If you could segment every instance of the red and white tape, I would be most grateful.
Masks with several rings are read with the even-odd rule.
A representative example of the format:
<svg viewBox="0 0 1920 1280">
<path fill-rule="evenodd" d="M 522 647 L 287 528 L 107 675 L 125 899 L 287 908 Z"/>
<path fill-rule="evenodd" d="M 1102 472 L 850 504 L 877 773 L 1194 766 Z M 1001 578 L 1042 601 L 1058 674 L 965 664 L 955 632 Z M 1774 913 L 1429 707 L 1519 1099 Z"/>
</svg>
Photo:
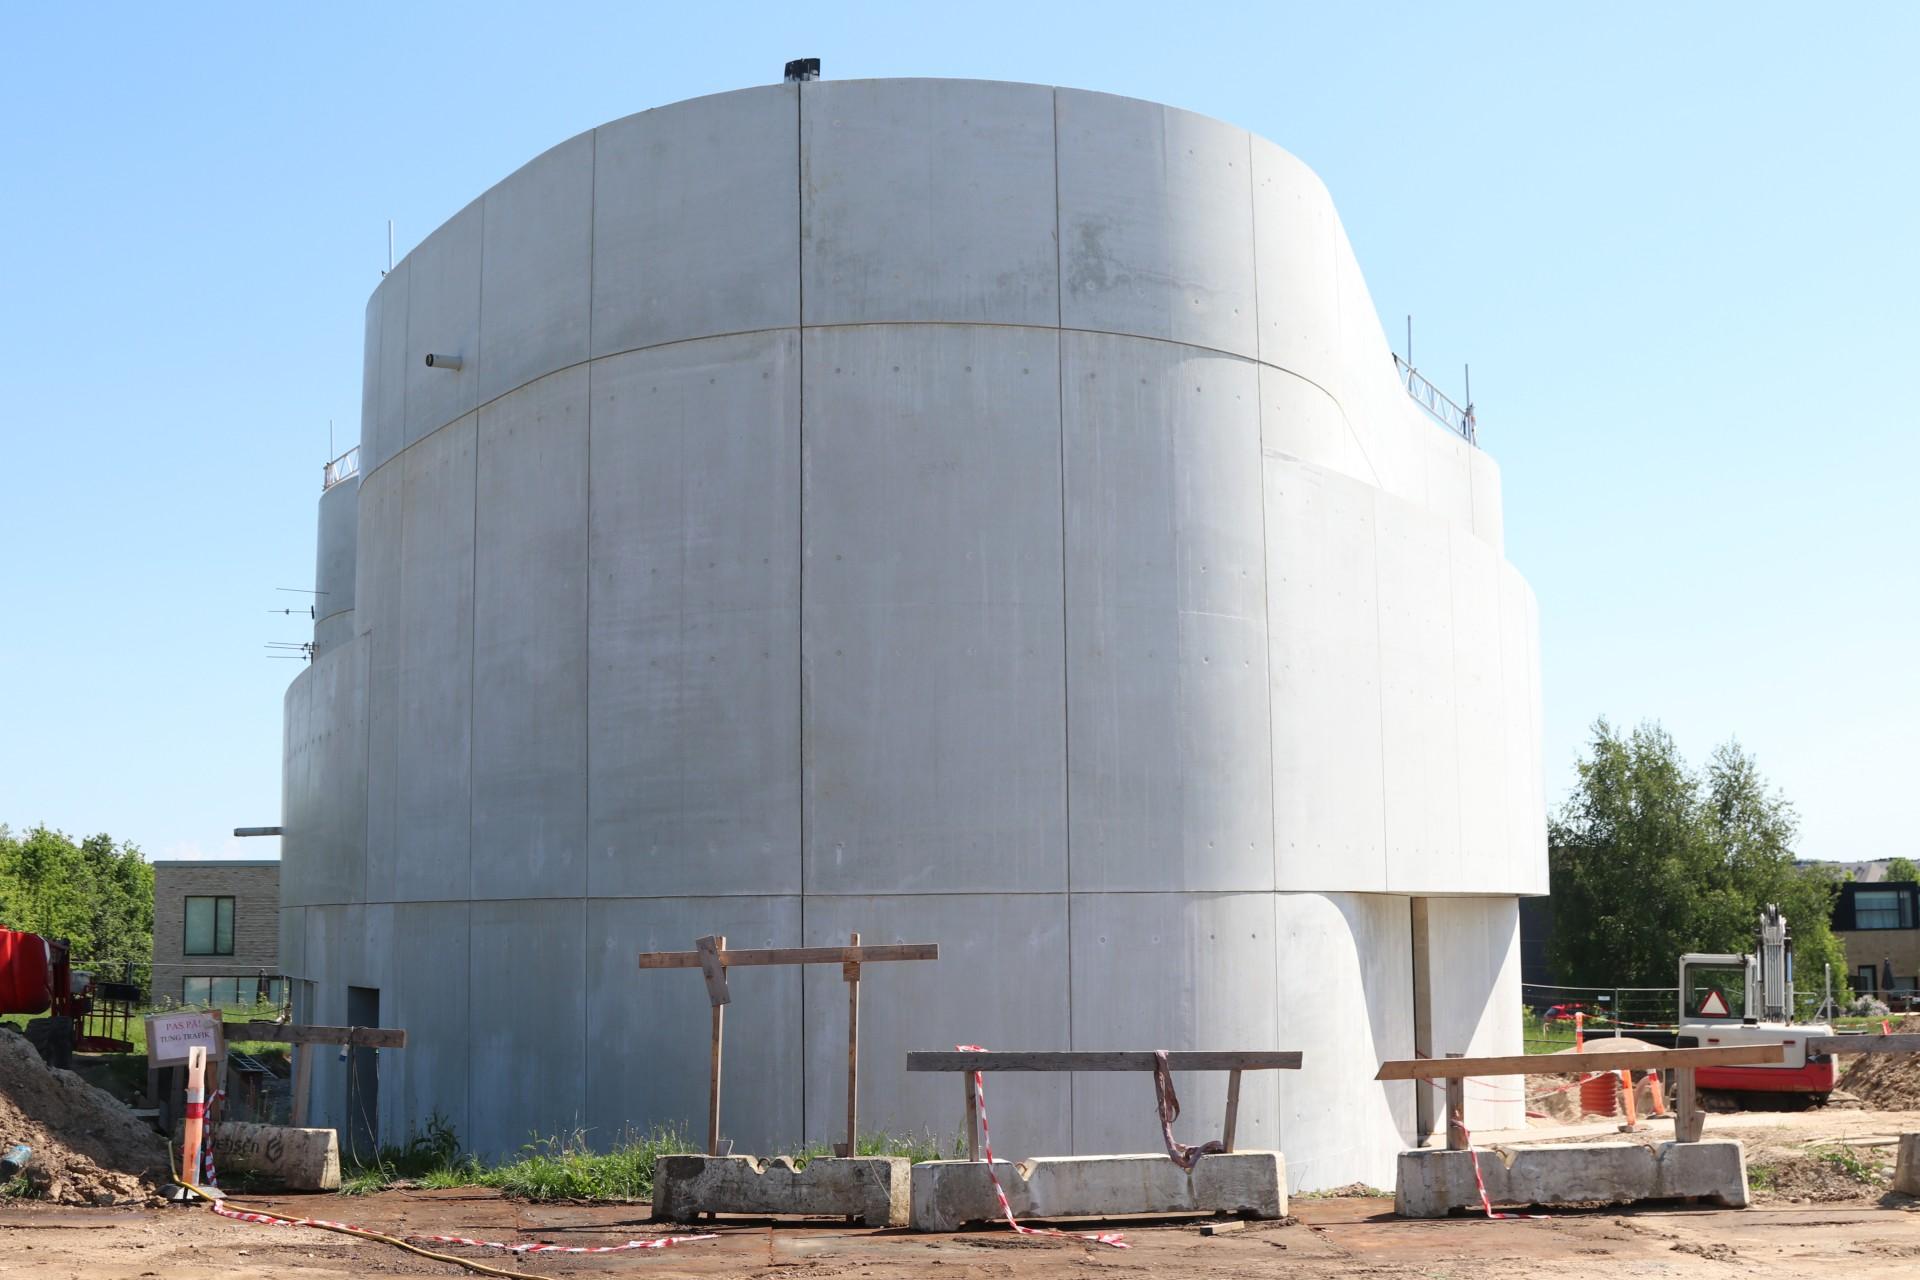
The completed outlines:
<svg viewBox="0 0 1920 1280">
<path fill-rule="evenodd" d="M 407 1235 L 404 1239 L 457 1244 L 520 1253 L 604 1254 L 635 1250 L 660 1249 L 680 1244 L 719 1238 L 715 1233 L 660 1237 L 627 1241 L 623 1244 L 607 1246 L 571 1246 L 540 1242 L 512 1244 L 451 1235 Z M 291 1218 L 255 1211 L 234 1209 L 215 1199 L 211 1206 L 214 1214 L 235 1220 L 273 1226 L 306 1226 L 368 1236 L 378 1236 L 371 1229 L 347 1223 L 313 1218 Z"/>
<path fill-rule="evenodd" d="M 1094 1233 L 1072 1233 L 1050 1228 L 1031 1228 L 1018 1223 L 995 1170 L 984 1091 L 983 1072 L 971 1072 L 981 1128 L 988 1174 L 1009 1227 L 1018 1234 L 1051 1236 L 1063 1239 L 1082 1239 L 1122 1249 L 1131 1247 L 1120 1232 Z M 958 1045 L 955 1050 L 963 1052 L 987 1052 L 979 1045 Z"/>
<path fill-rule="evenodd" d="M 1491 1205 L 1478 1158 L 1478 1152 L 1473 1146 L 1470 1133 L 1464 1123 L 1455 1121 L 1453 1126 L 1458 1128 L 1470 1156 L 1479 1196 L 1486 1216 L 1492 1220 L 1546 1220 L 1548 1215 L 1538 1214 L 1512 1213 L 1497 1211 Z"/>
</svg>

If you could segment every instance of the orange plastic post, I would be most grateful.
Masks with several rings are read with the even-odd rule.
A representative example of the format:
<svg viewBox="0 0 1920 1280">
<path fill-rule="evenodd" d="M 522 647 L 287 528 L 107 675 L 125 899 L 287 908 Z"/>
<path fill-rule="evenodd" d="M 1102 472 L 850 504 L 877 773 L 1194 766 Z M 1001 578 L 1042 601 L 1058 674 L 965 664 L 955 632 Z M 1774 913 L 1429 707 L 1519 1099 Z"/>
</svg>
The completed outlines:
<svg viewBox="0 0 1920 1280">
<path fill-rule="evenodd" d="M 1637 1105 L 1631 1071 L 1622 1069 L 1617 1072 L 1622 1093 L 1624 1112 L 1626 1118 L 1625 1131 L 1632 1132 L 1638 1129 Z"/>
<path fill-rule="evenodd" d="M 202 1046 L 192 1046 L 188 1052 L 182 1154 L 182 1178 L 189 1183 L 198 1183 L 205 1108 L 206 1049 Z"/>
<path fill-rule="evenodd" d="M 1657 1069 L 1648 1069 L 1647 1076 L 1650 1090 L 1654 1116 L 1664 1118 L 1670 1114 L 1664 1100 L 1664 1090 L 1660 1074 Z"/>
<path fill-rule="evenodd" d="M 1574 1022 L 1574 1046 L 1576 1051 L 1584 1051 L 1584 1014 L 1576 1011 L 1573 1016 Z"/>
</svg>

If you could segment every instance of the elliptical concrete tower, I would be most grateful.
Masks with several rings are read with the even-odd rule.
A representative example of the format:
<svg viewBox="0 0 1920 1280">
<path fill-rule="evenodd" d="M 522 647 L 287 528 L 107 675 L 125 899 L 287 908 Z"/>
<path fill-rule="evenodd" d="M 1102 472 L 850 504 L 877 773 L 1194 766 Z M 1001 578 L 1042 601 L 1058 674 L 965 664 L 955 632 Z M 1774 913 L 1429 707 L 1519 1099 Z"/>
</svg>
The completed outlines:
<svg viewBox="0 0 1920 1280">
<path fill-rule="evenodd" d="M 907 1048 L 1302 1048 L 1307 1069 L 1248 1079 L 1240 1144 L 1283 1147 L 1296 1189 L 1387 1179 L 1421 1121 L 1412 1086 L 1370 1080 L 1379 1058 L 1520 1048 L 1517 896 L 1546 890 L 1534 600 L 1503 554 L 1497 467 L 1409 399 L 1326 189 L 1294 156 L 1233 126 L 1148 102 L 1020 83 L 890 80 L 785 84 L 676 103 L 607 124 L 538 156 L 439 227 L 381 282 L 368 306 L 360 476 L 323 497 L 322 576 L 335 585 L 312 664 L 287 691 L 282 953 L 306 1019 L 377 1015 L 411 1036 L 353 1099 L 394 1139 L 440 1112 L 482 1153 L 584 1125 L 597 1139 L 705 1113 L 701 984 L 639 980 L 634 955 L 722 932 L 732 947 L 937 939 L 943 959 L 869 975 L 862 1117 L 875 1129 L 952 1131 L 959 1109 L 942 1081 L 898 1070 Z M 728 1134 L 761 1151 L 832 1135 L 844 1086 L 837 974 L 767 970 L 737 984 L 728 1060 Z M 995 1135 L 1010 1155 L 1154 1149 L 1159 1137 L 1138 1079 L 1087 1076 L 1012 1080 L 995 1092 Z M 316 1114 L 348 1120 L 347 1073 L 323 1061 Z M 1215 1113 L 1221 1079 L 1182 1081 L 1193 1116 Z M 1474 1125 L 1518 1121 L 1515 1105 L 1475 1102 Z"/>
</svg>

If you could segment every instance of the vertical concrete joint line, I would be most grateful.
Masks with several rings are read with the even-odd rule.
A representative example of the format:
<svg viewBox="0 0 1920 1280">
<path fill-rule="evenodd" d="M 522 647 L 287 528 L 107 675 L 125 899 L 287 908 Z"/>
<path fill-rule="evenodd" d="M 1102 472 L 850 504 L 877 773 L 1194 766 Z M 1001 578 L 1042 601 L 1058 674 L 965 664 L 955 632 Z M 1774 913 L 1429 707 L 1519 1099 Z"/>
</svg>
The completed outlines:
<svg viewBox="0 0 1920 1280">
<path fill-rule="evenodd" d="M 1269 862 L 1276 893 L 1280 887 L 1279 793 L 1275 755 L 1275 716 L 1271 672 L 1272 623 L 1270 590 L 1272 553 L 1267 518 L 1267 500 L 1264 443 L 1265 405 L 1260 345 L 1261 331 L 1258 290 L 1259 255 L 1257 231 L 1256 188 L 1253 171 L 1253 134 L 1247 132 L 1247 171 L 1249 183 L 1249 228 L 1253 283 L 1254 352 L 1255 428 L 1254 466 L 1259 495 L 1262 527 L 1261 560 L 1263 573 L 1261 622 L 1264 641 L 1262 646 L 1264 698 L 1268 716 L 1266 743 L 1268 758 L 1267 775 L 1270 807 L 1267 828 L 1270 841 Z"/>
<path fill-rule="evenodd" d="M 806 749 L 808 686 L 805 652 L 805 586 L 807 551 L 805 536 L 807 493 L 804 417 L 805 395 L 805 279 L 806 205 L 805 186 L 806 164 L 803 93 L 803 81 L 794 85 L 796 137 L 796 485 L 798 492 L 796 510 L 798 553 L 796 560 L 796 647 L 798 718 L 796 737 L 799 811 L 799 876 L 798 881 L 799 945 L 806 945 L 808 810 L 808 766 Z M 806 1120 L 807 1105 L 806 998 L 805 965 L 797 977 L 799 995 L 800 1073 L 800 1134 L 803 1144 L 808 1132 Z"/>
<path fill-rule="evenodd" d="M 1075 1048 L 1073 950 L 1071 722 L 1071 654 L 1069 629 L 1067 475 L 1066 425 L 1064 408 L 1065 356 L 1063 241 L 1059 173 L 1059 144 L 1060 120 L 1057 85 L 1051 91 L 1054 197 L 1053 221 L 1056 265 L 1056 349 L 1057 431 L 1059 436 L 1062 630 L 1063 712 L 1062 718 L 1064 895 L 1066 956 L 1067 1049 Z M 1074 1131 L 1075 1072 L 1066 1074 L 1069 1151 L 1077 1150 Z"/>
</svg>

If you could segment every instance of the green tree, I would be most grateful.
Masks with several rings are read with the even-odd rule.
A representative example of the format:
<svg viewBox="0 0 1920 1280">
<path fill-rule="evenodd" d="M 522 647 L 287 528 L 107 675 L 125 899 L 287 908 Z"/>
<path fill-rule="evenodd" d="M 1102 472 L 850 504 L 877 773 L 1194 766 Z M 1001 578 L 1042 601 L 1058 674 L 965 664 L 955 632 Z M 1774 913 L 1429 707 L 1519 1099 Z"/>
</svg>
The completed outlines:
<svg viewBox="0 0 1920 1280">
<path fill-rule="evenodd" d="M 1675 982 L 1678 957 L 1685 952 L 1750 952 L 1761 907 L 1778 902 L 1792 929 L 1798 988 L 1818 992 L 1822 964 L 1833 965 L 1836 998 L 1842 998 L 1847 973 L 1844 952 L 1828 926 L 1836 884 L 1829 875 L 1796 867 L 1792 848 L 1797 822 L 1790 802 L 1767 783 L 1753 758 L 1732 741 L 1714 752 L 1703 772 L 1689 767 L 1671 736 L 1656 723 L 1643 724 L 1624 736 L 1603 719 L 1595 722 L 1588 755 L 1578 763 L 1578 783 L 1550 824 L 1550 859 L 1554 930 L 1550 957 L 1564 980 L 1579 985 L 1666 986 Z"/>
<path fill-rule="evenodd" d="M 1911 860 L 1902 856 L 1897 856 L 1887 861 L 1885 880 L 1896 882 L 1911 882 L 1920 881 L 1920 868 Z"/>
<path fill-rule="evenodd" d="M 65 834 L 41 825 L 17 836 L 0 826 L 0 926 L 69 940 L 75 962 L 101 972 L 117 973 L 126 962 L 141 965 L 151 957 L 153 870 L 136 846 L 101 833 L 77 843 Z"/>
</svg>

